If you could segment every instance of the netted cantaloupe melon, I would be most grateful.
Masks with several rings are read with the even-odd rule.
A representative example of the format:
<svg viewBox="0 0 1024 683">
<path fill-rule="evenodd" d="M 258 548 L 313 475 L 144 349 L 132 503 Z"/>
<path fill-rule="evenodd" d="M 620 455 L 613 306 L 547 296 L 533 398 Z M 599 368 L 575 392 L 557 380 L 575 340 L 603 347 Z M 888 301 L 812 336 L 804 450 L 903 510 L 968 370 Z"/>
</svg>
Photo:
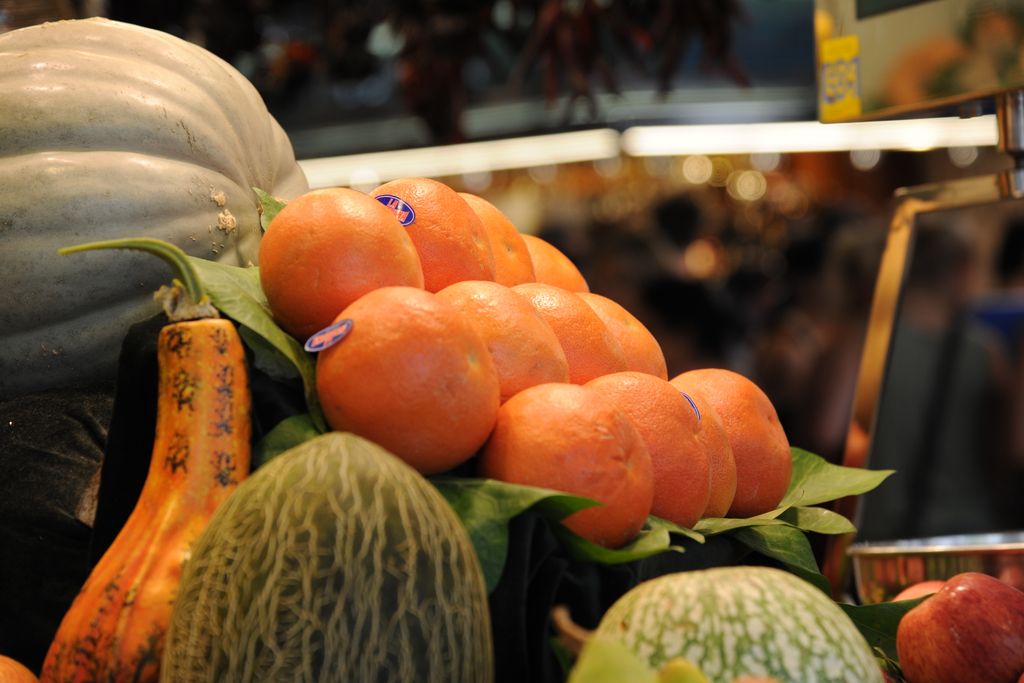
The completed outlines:
<svg viewBox="0 0 1024 683">
<path fill-rule="evenodd" d="M 622 642 L 656 670 L 678 657 L 696 664 L 712 683 L 727 683 L 744 676 L 773 678 L 782 683 L 883 683 L 883 674 L 870 646 L 849 617 L 827 595 L 808 582 L 780 569 L 756 566 L 736 566 L 668 574 L 639 584 L 616 601 L 603 617 L 595 634 Z"/>
<path fill-rule="evenodd" d="M 349 434 L 331 433 L 306 442 L 271 461 L 246 480 L 216 513 L 187 561 L 168 634 L 161 674 L 161 681 L 305 681 L 485 683 L 493 680 L 492 647 L 486 589 L 479 564 L 463 526 L 437 490 L 406 464 L 372 443 Z"/>
</svg>

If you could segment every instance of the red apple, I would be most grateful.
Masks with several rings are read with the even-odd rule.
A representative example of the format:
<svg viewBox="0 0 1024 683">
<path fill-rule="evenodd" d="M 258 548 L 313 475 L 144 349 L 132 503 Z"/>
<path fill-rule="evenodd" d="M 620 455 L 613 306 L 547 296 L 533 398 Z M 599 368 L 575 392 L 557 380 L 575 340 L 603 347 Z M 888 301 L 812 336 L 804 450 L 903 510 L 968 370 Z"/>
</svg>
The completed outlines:
<svg viewBox="0 0 1024 683">
<path fill-rule="evenodd" d="M 904 675 L 909 683 L 1004 683 L 1015 680 L 1024 669 L 1024 593 L 993 577 L 980 573 L 968 572 L 951 577 L 938 592 L 906 613 L 897 627 L 897 652 Z"/>
<path fill-rule="evenodd" d="M 906 587 L 893 598 L 893 601 L 909 600 L 936 593 L 945 584 L 945 580 L 929 580 L 916 583 Z"/>
</svg>

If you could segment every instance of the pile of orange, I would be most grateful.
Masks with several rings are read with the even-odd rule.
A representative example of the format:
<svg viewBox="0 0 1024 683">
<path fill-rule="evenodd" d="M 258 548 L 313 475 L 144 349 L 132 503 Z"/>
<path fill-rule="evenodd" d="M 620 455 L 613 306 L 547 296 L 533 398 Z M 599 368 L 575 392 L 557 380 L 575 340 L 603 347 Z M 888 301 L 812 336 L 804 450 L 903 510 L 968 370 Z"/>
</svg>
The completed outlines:
<svg viewBox="0 0 1024 683">
<path fill-rule="evenodd" d="M 553 244 L 519 231 L 504 213 L 488 201 L 425 178 L 405 178 L 385 183 L 368 194 L 342 188 L 310 192 L 289 203 L 271 223 L 260 246 L 260 278 L 270 309 L 282 328 L 317 352 L 317 391 L 329 426 L 374 440 L 426 475 L 466 465 L 485 477 L 568 492 L 597 502 L 562 521 L 578 535 L 607 547 L 618 547 L 632 540 L 651 514 L 689 528 L 705 517 L 752 516 L 775 509 L 788 487 L 792 465 L 788 441 L 769 398 L 748 378 L 725 369 L 696 369 L 671 378 L 659 343 L 643 323 L 617 302 L 592 292 L 582 272 Z"/>
</svg>

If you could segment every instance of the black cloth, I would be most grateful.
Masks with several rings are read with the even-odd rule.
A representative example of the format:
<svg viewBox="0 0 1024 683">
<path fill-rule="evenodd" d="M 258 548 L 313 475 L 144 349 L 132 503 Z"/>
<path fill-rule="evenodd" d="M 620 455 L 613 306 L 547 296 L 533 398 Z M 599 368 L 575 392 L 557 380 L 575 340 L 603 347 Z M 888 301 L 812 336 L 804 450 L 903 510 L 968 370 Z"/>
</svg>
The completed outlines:
<svg viewBox="0 0 1024 683">
<path fill-rule="evenodd" d="M 131 327 L 125 338 L 120 355 L 115 403 L 101 473 L 96 517 L 91 537 L 88 558 L 89 568 L 93 567 L 112 542 L 134 508 L 148 472 L 155 430 L 158 371 L 156 354 L 157 338 L 166 318 L 160 315 Z"/>
<path fill-rule="evenodd" d="M 0 652 L 38 672 L 52 636 L 89 572 L 87 558 L 91 518 L 95 511 L 95 490 L 114 399 L 112 385 L 78 389 L 49 391 L 0 402 L 0 588 Z"/>
</svg>

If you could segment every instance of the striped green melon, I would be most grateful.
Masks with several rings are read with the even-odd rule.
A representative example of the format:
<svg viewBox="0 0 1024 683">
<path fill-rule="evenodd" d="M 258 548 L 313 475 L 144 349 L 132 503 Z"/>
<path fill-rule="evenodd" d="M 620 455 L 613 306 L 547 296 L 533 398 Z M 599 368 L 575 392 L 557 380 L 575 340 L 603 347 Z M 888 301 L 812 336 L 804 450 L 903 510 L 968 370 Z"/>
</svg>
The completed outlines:
<svg viewBox="0 0 1024 683">
<path fill-rule="evenodd" d="M 486 683 L 493 680 L 492 646 L 486 588 L 479 564 L 463 526 L 442 497 L 420 474 L 373 443 L 348 434 L 329 433 L 290 450 L 254 472 L 216 512 L 185 566 L 168 633 L 160 680 L 175 683 L 202 681 L 304 681 Z"/>
<path fill-rule="evenodd" d="M 770 676 L 791 683 L 827 682 L 871 683 L 883 681 L 881 670 L 864 638 L 843 611 L 830 598 L 809 583 L 784 571 L 763 567 L 726 567 L 666 575 L 640 584 L 620 598 L 603 617 L 596 634 L 621 640 L 657 670 L 674 657 L 684 657 L 699 665 L 713 683 L 729 683 L 741 675 Z"/>
</svg>

